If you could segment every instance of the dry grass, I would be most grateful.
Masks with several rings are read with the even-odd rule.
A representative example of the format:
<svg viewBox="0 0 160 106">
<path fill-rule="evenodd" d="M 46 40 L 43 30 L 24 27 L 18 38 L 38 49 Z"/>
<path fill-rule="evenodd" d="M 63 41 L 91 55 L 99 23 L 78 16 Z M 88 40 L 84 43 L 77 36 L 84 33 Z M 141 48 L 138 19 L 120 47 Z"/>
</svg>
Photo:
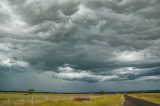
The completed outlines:
<svg viewBox="0 0 160 106">
<path fill-rule="evenodd" d="M 22 93 L 0 93 L 0 106 L 121 106 L 123 102 L 123 95 L 117 94 L 109 95 L 104 95 L 86 94 L 41 94 L 25 95 Z M 78 97 L 77 96 L 90 98 L 90 100 L 88 101 L 77 101 L 73 100 L 74 97 Z"/>
<path fill-rule="evenodd" d="M 130 96 L 131 96 L 145 100 L 155 103 L 160 104 L 160 93 L 138 93 L 134 94 L 130 94 Z"/>
</svg>

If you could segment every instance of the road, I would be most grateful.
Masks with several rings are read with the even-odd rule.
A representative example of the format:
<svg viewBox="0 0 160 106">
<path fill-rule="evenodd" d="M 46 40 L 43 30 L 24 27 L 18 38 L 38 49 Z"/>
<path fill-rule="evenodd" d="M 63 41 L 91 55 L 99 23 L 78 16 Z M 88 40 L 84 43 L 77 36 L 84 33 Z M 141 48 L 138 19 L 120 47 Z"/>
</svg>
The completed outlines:
<svg viewBox="0 0 160 106">
<path fill-rule="evenodd" d="M 139 99 L 125 95 L 125 101 L 123 106 L 160 106 L 160 105 L 150 102 L 140 99 Z"/>
</svg>

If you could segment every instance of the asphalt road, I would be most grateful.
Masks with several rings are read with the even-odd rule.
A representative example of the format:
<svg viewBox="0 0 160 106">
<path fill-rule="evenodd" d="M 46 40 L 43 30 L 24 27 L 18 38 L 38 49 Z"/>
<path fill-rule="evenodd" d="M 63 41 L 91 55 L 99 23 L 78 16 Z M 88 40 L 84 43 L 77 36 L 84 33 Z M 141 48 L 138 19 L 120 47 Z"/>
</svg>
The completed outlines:
<svg viewBox="0 0 160 106">
<path fill-rule="evenodd" d="M 123 106 L 160 106 L 159 104 L 157 104 L 150 102 L 140 99 L 139 99 L 125 95 L 125 101 Z"/>
</svg>

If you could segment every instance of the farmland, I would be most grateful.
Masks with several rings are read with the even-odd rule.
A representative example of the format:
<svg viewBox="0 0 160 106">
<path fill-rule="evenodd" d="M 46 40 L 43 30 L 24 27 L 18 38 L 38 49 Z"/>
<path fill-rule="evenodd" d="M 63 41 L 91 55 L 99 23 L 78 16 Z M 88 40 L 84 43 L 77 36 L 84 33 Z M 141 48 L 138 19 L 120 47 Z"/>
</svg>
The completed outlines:
<svg viewBox="0 0 160 106">
<path fill-rule="evenodd" d="M 102 95 L 98 94 L 56 94 L 38 93 L 34 93 L 32 94 L 8 92 L 7 93 L 1 92 L 0 95 L 0 106 L 123 106 L 124 100 L 124 95 L 122 94 L 106 94 Z M 133 94 L 127 94 L 130 96 L 142 99 L 155 103 L 160 104 L 160 93 L 135 93 Z M 73 99 L 76 97 L 82 97 L 89 98 L 89 100 L 83 101 L 78 101 Z"/>
<path fill-rule="evenodd" d="M 23 93 L 1 93 L 0 96 L 0 106 L 121 106 L 123 103 L 123 95 L 117 94 L 112 94 L 114 95 L 108 94 L 108 95 L 84 94 L 37 94 L 37 93 L 30 95 L 26 95 Z M 72 99 L 75 97 L 87 97 L 91 99 L 88 101 L 76 101 Z"/>
</svg>

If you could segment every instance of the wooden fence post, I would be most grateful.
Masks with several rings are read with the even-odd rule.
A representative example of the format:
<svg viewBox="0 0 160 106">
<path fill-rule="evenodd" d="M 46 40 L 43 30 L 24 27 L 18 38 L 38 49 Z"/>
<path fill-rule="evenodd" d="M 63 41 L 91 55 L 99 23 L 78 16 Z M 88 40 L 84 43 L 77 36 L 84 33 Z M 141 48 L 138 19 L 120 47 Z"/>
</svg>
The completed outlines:
<svg viewBox="0 0 160 106">
<path fill-rule="evenodd" d="M 10 104 L 10 98 L 8 96 L 8 104 Z"/>
<path fill-rule="evenodd" d="M 32 106 L 33 106 L 34 102 L 34 100 L 32 99 L 34 99 L 32 95 L 31 102 Z"/>
</svg>

